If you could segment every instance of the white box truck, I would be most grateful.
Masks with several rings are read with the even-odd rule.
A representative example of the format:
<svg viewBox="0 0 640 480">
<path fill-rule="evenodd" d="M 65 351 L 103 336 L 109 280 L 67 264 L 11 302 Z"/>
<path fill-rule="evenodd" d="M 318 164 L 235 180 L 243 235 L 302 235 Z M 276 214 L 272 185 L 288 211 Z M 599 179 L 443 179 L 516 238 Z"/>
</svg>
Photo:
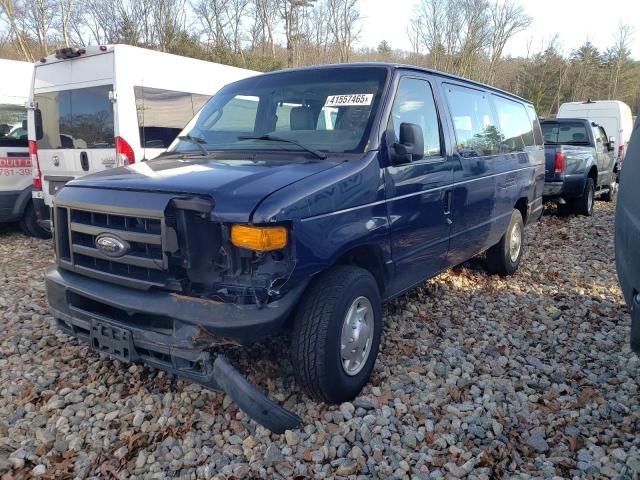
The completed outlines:
<svg viewBox="0 0 640 480">
<path fill-rule="evenodd" d="M 105 169 L 153 159 L 167 148 L 182 129 L 212 95 L 225 85 L 258 73 L 253 71 L 125 45 L 104 45 L 82 48 L 63 48 L 35 63 L 30 105 L 29 146 L 33 165 L 33 196 L 40 224 L 49 228 L 49 209 L 54 195 L 70 180 Z"/>
<path fill-rule="evenodd" d="M 578 118 L 587 119 L 600 125 L 604 128 L 608 136 L 613 136 L 615 140 L 614 145 L 614 153 L 618 166 L 622 166 L 626 152 L 626 148 L 632 133 L 633 127 L 632 113 L 630 107 L 622 101 L 602 100 L 594 101 L 590 99 L 584 102 L 566 102 L 561 105 L 556 118 Z"/>
<path fill-rule="evenodd" d="M 8 222 L 19 221 L 23 231 L 28 234 L 41 237 L 48 237 L 49 233 L 38 225 L 32 201 L 32 166 L 28 151 L 27 112 L 26 105 L 28 101 L 34 68 L 32 63 L 10 60 L 0 59 L 0 222 Z"/>
</svg>

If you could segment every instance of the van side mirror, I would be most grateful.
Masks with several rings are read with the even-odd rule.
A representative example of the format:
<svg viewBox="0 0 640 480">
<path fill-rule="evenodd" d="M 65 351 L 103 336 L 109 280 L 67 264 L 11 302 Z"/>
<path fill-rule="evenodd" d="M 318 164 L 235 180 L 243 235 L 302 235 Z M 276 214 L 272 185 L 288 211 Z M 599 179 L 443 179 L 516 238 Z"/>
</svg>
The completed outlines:
<svg viewBox="0 0 640 480">
<path fill-rule="evenodd" d="M 36 108 L 34 111 L 36 140 L 41 140 L 43 137 L 42 115 L 40 109 Z"/>
<path fill-rule="evenodd" d="M 390 150 L 390 157 L 391 161 L 394 165 L 403 164 L 422 159 L 424 156 L 424 141 L 422 129 L 419 125 L 411 123 L 401 123 L 400 127 L 399 142 L 394 143 Z"/>
<path fill-rule="evenodd" d="M 615 147 L 615 138 L 614 136 L 610 136 L 609 138 L 608 147 L 608 151 L 614 151 Z"/>
</svg>

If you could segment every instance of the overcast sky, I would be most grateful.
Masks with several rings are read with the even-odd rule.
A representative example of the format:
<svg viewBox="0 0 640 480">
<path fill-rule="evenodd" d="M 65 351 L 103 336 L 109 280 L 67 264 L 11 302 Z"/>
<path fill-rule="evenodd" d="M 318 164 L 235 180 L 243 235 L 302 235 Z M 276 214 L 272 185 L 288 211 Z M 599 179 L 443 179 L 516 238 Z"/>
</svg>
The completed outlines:
<svg viewBox="0 0 640 480">
<path fill-rule="evenodd" d="M 527 1 L 521 0 L 521 4 L 533 19 L 533 24 L 528 30 L 517 35 L 507 46 L 507 53 L 515 56 L 527 54 L 527 43 L 531 42 L 533 52 L 539 51 L 543 42 L 547 42 L 558 33 L 563 52 L 568 53 L 588 39 L 599 49 L 603 50 L 612 45 L 620 22 L 630 25 L 634 30 L 631 48 L 634 59 L 640 59 L 640 8 L 638 0 L 607 0 L 603 2 L 594 0 L 541 0 Z M 410 18 L 414 15 L 415 7 L 421 0 L 361 0 L 361 13 L 364 18 L 359 42 L 361 46 L 376 47 L 381 40 L 387 40 L 394 49 L 410 50 L 411 46 L 407 35 L 407 26 Z"/>
</svg>

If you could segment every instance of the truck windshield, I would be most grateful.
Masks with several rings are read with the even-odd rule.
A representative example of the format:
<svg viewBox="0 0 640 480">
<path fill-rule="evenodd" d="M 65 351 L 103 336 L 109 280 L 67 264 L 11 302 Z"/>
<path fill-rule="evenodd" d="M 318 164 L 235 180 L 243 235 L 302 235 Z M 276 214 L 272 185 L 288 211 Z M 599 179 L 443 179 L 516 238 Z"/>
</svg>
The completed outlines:
<svg viewBox="0 0 640 480">
<path fill-rule="evenodd" d="M 188 124 L 183 133 L 169 148 L 169 152 L 189 152 L 198 153 L 202 150 L 192 142 L 184 140 L 187 135 L 199 139 L 200 146 L 209 151 L 254 151 L 261 150 L 309 152 L 322 159 L 326 153 L 361 153 L 365 151 L 376 110 L 381 98 L 388 73 L 385 67 L 343 67 L 293 71 L 254 77 L 237 82 L 224 88 L 210 100 L 196 117 Z"/>
<path fill-rule="evenodd" d="M 0 147 L 28 147 L 27 112 L 23 106 L 7 104 L 0 104 Z"/>
<path fill-rule="evenodd" d="M 37 104 L 36 123 L 36 135 L 38 149 L 81 149 L 114 148 L 114 123 L 113 106 L 109 98 L 109 92 L 113 89 L 113 85 L 103 85 L 93 87 L 38 93 L 33 96 Z"/>
<path fill-rule="evenodd" d="M 565 122 L 545 122 L 541 124 L 544 136 L 544 143 L 548 145 L 560 144 L 581 145 L 590 145 L 589 138 L 586 127 L 581 123 L 577 122 L 573 123 Z"/>
</svg>

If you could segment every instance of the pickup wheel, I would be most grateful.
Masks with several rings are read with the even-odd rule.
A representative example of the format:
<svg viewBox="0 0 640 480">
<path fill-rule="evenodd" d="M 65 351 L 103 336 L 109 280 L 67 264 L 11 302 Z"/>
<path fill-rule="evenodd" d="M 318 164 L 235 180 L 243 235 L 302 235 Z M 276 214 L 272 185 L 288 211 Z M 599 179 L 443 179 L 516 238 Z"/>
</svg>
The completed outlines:
<svg viewBox="0 0 640 480">
<path fill-rule="evenodd" d="M 511 219 L 506 231 L 499 242 L 488 250 L 486 254 L 487 267 L 490 272 L 505 275 L 512 275 L 517 269 L 521 260 L 524 246 L 524 224 L 521 212 L 515 208 L 512 213 Z"/>
<path fill-rule="evenodd" d="M 318 276 L 307 290 L 295 316 L 292 336 L 291 355 L 295 378 L 299 385 L 317 400 L 338 403 L 353 399 L 368 381 L 378 353 L 382 327 L 381 299 L 377 282 L 368 271 L 354 266 L 339 265 Z"/>
<path fill-rule="evenodd" d="M 586 180 L 584 190 L 582 195 L 574 200 L 574 211 L 579 214 L 586 216 L 592 216 L 594 207 L 595 199 L 595 184 L 593 179 L 589 177 Z"/>
<path fill-rule="evenodd" d="M 601 195 L 601 199 L 606 202 L 611 202 L 615 200 L 617 196 L 617 190 L 618 184 L 616 183 L 617 175 L 616 173 L 612 173 L 610 181 L 608 187 L 609 190 L 605 193 Z"/>
<path fill-rule="evenodd" d="M 39 225 L 37 221 L 37 218 L 33 204 L 30 200 L 25 209 L 23 216 L 20 221 L 20 227 L 22 231 L 26 234 L 34 237 L 43 239 L 47 239 L 51 238 L 51 233 L 46 230 Z"/>
</svg>

